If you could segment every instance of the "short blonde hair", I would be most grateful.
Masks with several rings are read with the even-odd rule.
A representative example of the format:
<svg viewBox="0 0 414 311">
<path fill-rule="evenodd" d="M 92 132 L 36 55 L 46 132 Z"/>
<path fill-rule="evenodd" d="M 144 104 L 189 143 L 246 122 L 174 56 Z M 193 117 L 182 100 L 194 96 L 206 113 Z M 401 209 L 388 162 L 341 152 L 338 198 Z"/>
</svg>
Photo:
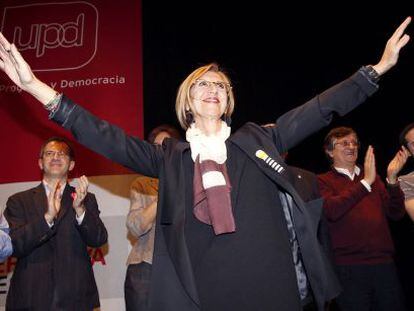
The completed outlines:
<svg viewBox="0 0 414 311">
<path fill-rule="evenodd" d="M 196 80 L 209 71 L 218 73 L 225 82 L 231 84 L 230 80 L 226 74 L 222 71 L 216 63 L 213 63 L 200 67 L 193 71 L 181 84 L 178 90 L 175 108 L 177 117 L 180 124 L 185 131 L 190 125 L 187 121 L 186 115 L 186 111 L 190 110 L 190 111 L 194 112 L 194 108 L 190 99 L 190 91 Z M 234 96 L 231 86 L 228 91 L 227 103 L 227 107 L 225 113 L 226 116 L 231 116 L 234 110 Z"/>
</svg>

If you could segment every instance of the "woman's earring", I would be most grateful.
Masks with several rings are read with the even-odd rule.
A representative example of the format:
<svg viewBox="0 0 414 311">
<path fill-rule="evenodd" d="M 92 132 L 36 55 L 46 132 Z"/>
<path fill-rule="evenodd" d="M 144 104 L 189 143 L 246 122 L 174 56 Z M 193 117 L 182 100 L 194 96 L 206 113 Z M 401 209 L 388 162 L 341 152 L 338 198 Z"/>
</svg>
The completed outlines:
<svg viewBox="0 0 414 311">
<path fill-rule="evenodd" d="M 194 121 L 194 117 L 192 112 L 189 110 L 185 112 L 185 116 L 187 125 L 191 125 Z"/>
<path fill-rule="evenodd" d="M 232 123 L 231 117 L 229 115 L 225 114 L 224 117 L 225 118 L 223 118 L 227 125 L 228 126 L 230 127 L 231 125 L 231 121 Z"/>
</svg>

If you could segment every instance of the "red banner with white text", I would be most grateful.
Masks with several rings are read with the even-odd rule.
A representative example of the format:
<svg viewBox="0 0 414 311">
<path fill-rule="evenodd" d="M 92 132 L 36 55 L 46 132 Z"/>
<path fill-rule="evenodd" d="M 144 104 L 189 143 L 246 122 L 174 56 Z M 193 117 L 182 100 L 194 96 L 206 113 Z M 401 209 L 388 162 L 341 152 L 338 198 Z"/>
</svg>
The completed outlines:
<svg viewBox="0 0 414 311">
<path fill-rule="evenodd" d="M 141 15 L 141 1 L 122 0 L 116 1 L 45 1 L 1 0 L 0 5 L 0 30 L 10 41 L 14 42 L 34 71 L 37 77 L 57 90 L 65 94 L 95 114 L 123 128 L 127 133 L 141 137 L 143 133 L 143 117 Z M 47 113 L 35 99 L 14 86 L 4 73 L 0 72 L 0 124 L 1 136 L 0 143 L 1 183 L 37 180 L 41 178 L 37 162 L 40 147 L 43 141 L 52 136 L 64 136 L 73 141 L 71 135 L 49 120 Z M 76 157 L 75 176 L 84 174 L 88 176 L 130 173 L 126 169 L 74 143 Z"/>
</svg>

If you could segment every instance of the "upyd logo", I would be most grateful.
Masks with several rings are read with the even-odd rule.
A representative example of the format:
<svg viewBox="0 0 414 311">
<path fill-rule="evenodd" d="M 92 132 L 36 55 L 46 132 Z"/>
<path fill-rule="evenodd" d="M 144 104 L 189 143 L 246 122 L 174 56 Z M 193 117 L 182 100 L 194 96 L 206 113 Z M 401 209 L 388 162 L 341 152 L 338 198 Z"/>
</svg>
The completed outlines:
<svg viewBox="0 0 414 311">
<path fill-rule="evenodd" d="M 53 71 L 77 69 L 86 65 L 94 58 L 97 49 L 98 19 L 98 11 L 96 7 L 90 3 L 83 1 L 75 2 L 51 3 L 40 3 L 17 6 L 13 6 L 5 7 L 1 28 L 1 32 L 14 43 L 31 65 L 33 71 Z"/>
</svg>

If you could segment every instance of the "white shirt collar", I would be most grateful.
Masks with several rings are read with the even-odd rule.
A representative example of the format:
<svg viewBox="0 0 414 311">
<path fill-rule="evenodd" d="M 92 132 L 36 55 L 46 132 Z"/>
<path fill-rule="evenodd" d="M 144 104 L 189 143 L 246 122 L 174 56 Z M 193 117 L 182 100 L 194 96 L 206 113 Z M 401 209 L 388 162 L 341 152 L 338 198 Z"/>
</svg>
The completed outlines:
<svg viewBox="0 0 414 311">
<path fill-rule="evenodd" d="M 221 129 L 216 135 L 206 136 L 201 130 L 196 127 L 194 122 L 187 130 L 186 133 L 186 140 L 190 143 L 191 155 L 194 162 L 199 154 L 200 156 L 199 162 L 202 162 L 206 160 L 212 160 L 222 165 L 227 159 L 227 149 L 225 143 L 231 132 L 231 128 L 223 121 L 221 121 Z"/>
<path fill-rule="evenodd" d="M 355 165 L 354 167 L 354 171 L 352 172 L 351 172 L 347 169 L 344 168 L 334 167 L 337 172 L 344 174 L 350 178 L 352 180 L 354 180 L 355 176 L 359 176 L 359 175 L 361 171 L 359 167 Z"/>
</svg>

